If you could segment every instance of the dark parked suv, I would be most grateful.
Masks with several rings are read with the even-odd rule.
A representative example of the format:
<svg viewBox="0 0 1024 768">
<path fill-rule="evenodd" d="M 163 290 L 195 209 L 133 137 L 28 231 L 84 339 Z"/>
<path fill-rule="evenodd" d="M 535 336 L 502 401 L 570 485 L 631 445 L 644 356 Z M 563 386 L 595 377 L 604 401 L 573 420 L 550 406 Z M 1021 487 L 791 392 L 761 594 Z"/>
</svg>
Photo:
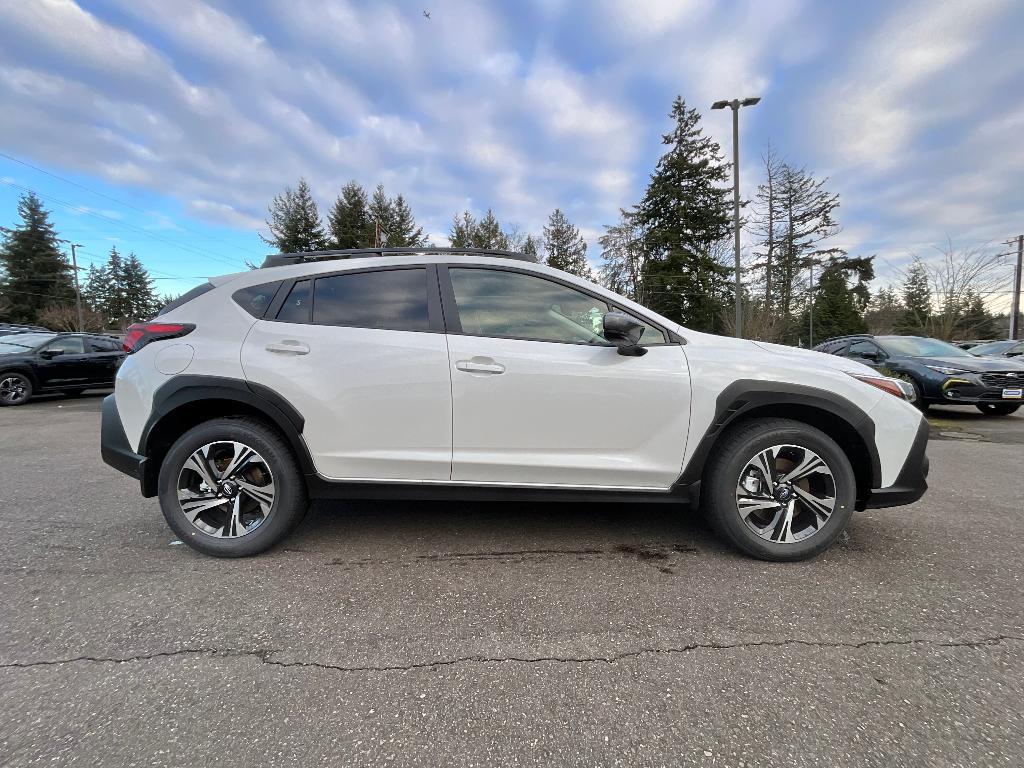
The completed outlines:
<svg viewBox="0 0 1024 768">
<path fill-rule="evenodd" d="M 118 366 L 125 355 L 119 339 L 106 336 L 72 333 L 36 332 L 0 336 L 0 406 L 22 405 L 34 394 L 48 392 L 77 393 L 86 389 L 113 386 Z"/>
<path fill-rule="evenodd" d="M 849 358 L 907 379 L 914 385 L 918 406 L 924 409 L 933 404 L 958 405 L 973 405 L 986 415 L 1008 415 L 1014 413 L 1024 401 L 1024 364 L 1016 361 L 977 357 L 953 345 L 936 339 L 912 336 L 885 336 L 855 335 L 830 339 L 816 346 L 815 350 Z"/>
</svg>

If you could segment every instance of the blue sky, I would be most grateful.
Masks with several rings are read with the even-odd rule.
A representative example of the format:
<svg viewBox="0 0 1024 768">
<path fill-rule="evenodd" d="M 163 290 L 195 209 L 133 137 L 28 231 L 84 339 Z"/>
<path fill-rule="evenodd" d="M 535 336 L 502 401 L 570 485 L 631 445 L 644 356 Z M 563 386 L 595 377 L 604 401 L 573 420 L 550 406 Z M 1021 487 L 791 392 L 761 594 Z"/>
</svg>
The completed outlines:
<svg viewBox="0 0 1024 768">
<path fill-rule="evenodd" d="M 927 255 L 949 238 L 962 247 L 993 246 L 1024 229 L 1024 56 L 1019 55 L 1024 4 L 1010 0 L 825 3 L 809 0 L 572 2 L 537 0 L 488 4 L 450 0 L 420 0 L 416 4 L 333 0 L 176 0 L 2 1 L 0 7 L 0 224 L 14 223 L 16 198 L 27 187 L 43 195 L 63 236 L 82 244 L 83 262 L 101 258 L 112 244 L 141 256 L 165 292 L 178 293 L 207 275 L 233 271 L 268 252 L 257 236 L 271 196 L 303 175 L 324 209 L 349 179 L 403 193 L 435 244 L 443 244 L 453 213 L 492 207 L 501 220 L 536 233 L 557 205 L 581 228 L 597 261 L 596 239 L 619 209 L 638 201 L 658 155 L 671 99 L 678 93 L 703 112 L 705 128 L 731 151 L 729 114 L 707 109 L 715 99 L 760 94 L 763 103 L 741 113 L 742 194 L 752 196 L 759 177 L 758 157 L 770 143 L 785 157 L 826 177 L 841 197 L 839 244 L 854 253 L 877 254 L 882 277 L 895 274 L 914 252 Z"/>
</svg>

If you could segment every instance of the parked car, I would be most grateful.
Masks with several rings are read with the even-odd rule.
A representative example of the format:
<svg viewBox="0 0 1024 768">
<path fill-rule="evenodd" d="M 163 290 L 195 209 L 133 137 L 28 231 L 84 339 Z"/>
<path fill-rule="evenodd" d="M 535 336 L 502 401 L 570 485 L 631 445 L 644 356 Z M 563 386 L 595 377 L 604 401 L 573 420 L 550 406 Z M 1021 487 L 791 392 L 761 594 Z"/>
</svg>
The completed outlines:
<svg viewBox="0 0 1024 768">
<path fill-rule="evenodd" d="M 923 410 L 934 404 L 955 405 L 972 405 L 986 415 L 1003 416 L 1016 412 L 1024 400 L 1024 363 L 1008 360 L 995 360 L 979 357 L 944 341 L 925 337 L 852 335 L 830 339 L 818 345 L 816 350 L 852 359 L 877 369 L 904 377 L 914 386 L 917 403 Z"/>
<path fill-rule="evenodd" d="M 118 365 L 125 355 L 119 340 L 109 337 L 89 334 L 42 332 L 34 332 L 0 336 L 0 406 L 22 405 L 35 394 L 51 392 L 74 394 L 87 389 L 113 386 Z"/>
<path fill-rule="evenodd" d="M 969 350 L 972 355 L 983 357 L 992 357 L 1013 358 L 1024 357 L 1024 341 L 1018 340 L 1003 340 L 999 341 L 990 342 L 975 346 Z"/>
<path fill-rule="evenodd" d="M 142 496 L 157 496 L 167 522 L 181 540 L 199 551 L 220 556 L 252 555 L 283 539 L 303 517 L 309 498 L 431 498 L 659 502 L 682 506 L 699 502 L 719 533 L 744 552 L 773 561 L 813 557 L 837 540 L 855 510 L 915 502 L 926 490 L 928 426 L 898 382 L 854 361 L 803 350 L 694 332 L 604 288 L 514 253 L 450 249 L 386 249 L 270 256 L 262 269 L 210 279 L 153 321 L 131 326 L 124 340 L 129 354 L 118 373 L 115 393 L 103 403 L 101 446 L 105 462 L 139 480 Z"/>
<path fill-rule="evenodd" d="M 40 326 L 0 323 L 0 336 L 26 333 L 45 332 L 52 332 L 48 329 Z"/>
</svg>

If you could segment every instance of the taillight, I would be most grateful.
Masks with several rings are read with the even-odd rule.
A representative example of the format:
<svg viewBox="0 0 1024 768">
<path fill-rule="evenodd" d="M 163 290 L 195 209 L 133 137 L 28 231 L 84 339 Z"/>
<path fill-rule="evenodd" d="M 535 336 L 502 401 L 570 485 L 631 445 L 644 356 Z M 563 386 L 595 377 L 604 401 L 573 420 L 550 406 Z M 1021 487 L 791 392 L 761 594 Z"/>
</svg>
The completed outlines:
<svg viewBox="0 0 1024 768">
<path fill-rule="evenodd" d="M 153 341 L 182 337 L 188 334 L 196 327 L 192 324 L 150 322 L 132 324 L 127 330 L 122 345 L 125 352 L 129 354 L 135 353 L 147 344 Z"/>
</svg>

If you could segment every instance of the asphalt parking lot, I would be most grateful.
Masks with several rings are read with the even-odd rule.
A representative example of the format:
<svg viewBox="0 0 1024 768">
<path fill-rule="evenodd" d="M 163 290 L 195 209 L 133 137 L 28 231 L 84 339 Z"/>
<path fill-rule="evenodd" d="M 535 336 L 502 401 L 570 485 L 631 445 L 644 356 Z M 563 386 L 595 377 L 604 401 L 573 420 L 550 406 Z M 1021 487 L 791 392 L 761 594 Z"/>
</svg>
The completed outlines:
<svg viewBox="0 0 1024 768">
<path fill-rule="evenodd" d="M 1024 477 L 1020 471 L 1024 415 L 994 421 L 974 414 L 937 415 L 937 432 L 980 434 L 981 438 L 940 436 L 930 444 L 932 490 L 913 507 L 860 513 L 839 545 L 814 562 L 775 565 L 744 558 L 721 544 L 692 516 L 662 508 L 576 505 L 455 505 L 369 502 L 317 505 L 286 545 L 258 558 L 233 561 L 209 559 L 175 543 L 154 501 L 140 498 L 134 482 L 102 464 L 98 450 L 99 396 L 47 400 L 0 411 L 0 516 L 3 556 L 0 566 L 0 765 L 377 765 L 1020 766 L 1024 761 L 1024 579 Z"/>
</svg>

